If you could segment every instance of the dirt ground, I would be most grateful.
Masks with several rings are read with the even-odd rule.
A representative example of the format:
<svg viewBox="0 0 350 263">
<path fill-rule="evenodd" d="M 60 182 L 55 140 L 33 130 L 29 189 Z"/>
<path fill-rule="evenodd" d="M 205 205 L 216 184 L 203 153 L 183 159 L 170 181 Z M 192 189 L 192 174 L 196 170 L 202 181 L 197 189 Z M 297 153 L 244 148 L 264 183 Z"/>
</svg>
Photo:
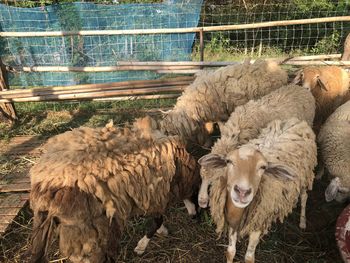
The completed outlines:
<svg viewBox="0 0 350 263">
<path fill-rule="evenodd" d="M 130 222 L 121 240 L 118 263 L 127 262 L 139 263 L 144 262 L 186 262 L 190 263 L 201 262 L 225 262 L 224 251 L 228 241 L 224 236 L 218 240 L 207 211 L 203 211 L 200 218 L 201 223 L 189 217 L 183 205 L 180 203 L 169 209 L 165 219 L 165 223 L 169 230 L 169 237 L 163 237 L 156 236 L 152 240 L 144 255 L 138 256 L 133 253 L 133 249 L 136 245 L 138 240 L 143 236 L 147 219 L 139 218 Z M 311 263 L 332 263 L 342 262 L 335 243 L 334 232 L 336 218 L 344 206 L 336 203 L 325 203 L 322 194 L 326 184 L 322 181 L 317 182 L 308 202 L 307 216 L 308 222 L 306 231 L 301 231 L 298 227 L 299 210 L 295 209 L 293 214 L 282 224 L 275 224 L 268 235 L 264 236 L 257 248 L 256 258 L 257 262 L 266 263 L 270 262 L 281 263 L 293 262 L 298 263 L 306 262 Z M 25 255 L 31 230 L 31 212 L 27 205 L 10 227 L 9 231 L 1 238 L 0 243 L 1 247 L 0 262 L 8 263 L 17 262 L 25 262 L 29 259 Z M 237 262 L 243 262 L 246 245 L 246 240 L 238 243 Z M 60 256 L 57 249 L 53 249 L 52 255 L 51 262 L 65 262 L 64 260 L 60 261 Z"/>
</svg>

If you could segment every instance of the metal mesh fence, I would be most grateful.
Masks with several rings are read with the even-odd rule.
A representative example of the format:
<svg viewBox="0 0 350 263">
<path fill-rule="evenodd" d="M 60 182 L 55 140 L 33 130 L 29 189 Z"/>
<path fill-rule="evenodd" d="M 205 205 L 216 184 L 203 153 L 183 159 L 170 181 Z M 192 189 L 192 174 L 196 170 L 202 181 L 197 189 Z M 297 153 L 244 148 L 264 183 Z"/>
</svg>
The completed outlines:
<svg viewBox="0 0 350 263">
<path fill-rule="evenodd" d="M 25 66 L 111 66 L 120 61 L 173 61 L 190 60 L 193 42 L 195 37 L 194 33 L 182 34 L 127 35 L 107 36 L 88 36 L 50 37 L 9 37 L 1 41 L 1 52 L 4 62 L 12 66 L 20 65 Z M 188 1 L 178 0 L 156 4 L 138 4 L 98 5 L 91 3 L 79 3 L 57 4 L 34 8 L 22 8 L 5 5 L 0 5 L 0 31 L 63 31 L 127 29 L 174 28 L 195 27 L 198 23 L 202 0 L 194 0 Z M 125 72 L 93 73 L 17 73 L 11 77 L 11 85 L 40 86 L 62 85 L 84 83 L 95 83 L 139 79 L 148 79 L 157 77 L 159 75 L 152 72 Z"/>
<path fill-rule="evenodd" d="M 324 23 L 284 26 L 254 29 L 236 30 L 224 32 L 214 32 L 206 34 L 205 39 L 205 43 L 209 48 L 214 49 L 226 48 L 239 53 L 264 55 L 264 53 L 286 53 L 295 52 L 305 54 L 325 54 L 339 51 L 344 39 L 350 32 L 350 22 L 333 22 L 331 23 Z M 200 26 L 214 26 L 232 24 L 246 24 L 270 21 L 288 20 L 345 16 L 350 15 L 350 1 L 304 0 L 272 1 L 258 1 L 241 0 L 237 1 L 205 1 L 202 10 L 200 22 Z"/>
<path fill-rule="evenodd" d="M 81 3 L 71 3 L 51 4 L 55 1 L 25 1 L 3 0 L 15 4 L 0 4 L 0 31 L 69 31 L 92 30 L 127 29 L 175 28 L 203 26 L 215 26 L 233 24 L 244 24 L 273 21 L 342 16 L 350 14 L 350 0 L 288 0 L 284 1 L 270 0 L 170 0 L 154 3 L 125 4 L 123 0 L 105 0 L 85 1 Z M 198 59 L 199 40 L 194 33 L 180 34 L 127 35 L 109 36 L 77 36 L 61 37 L 1 38 L 0 43 L 0 53 L 4 62 L 12 66 L 114 66 L 120 61 L 177 61 Z M 346 36 L 350 31 L 350 22 L 323 23 L 272 27 L 257 29 L 249 29 L 214 32 L 205 32 L 205 60 L 234 60 L 246 56 L 282 56 L 286 54 L 326 54 L 338 52 Z M 16 73 L 11 75 L 10 84 L 18 86 L 45 86 L 109 82 L 115 81 L 157 78 L 161 75 L 150 71 L 122 71 L 118 72 L 84 73 Z M 34 8 L 22 8 L 18 6 L 37 6 Z M 48 4 L 40 6 L 40 2 Z"/>
</svg>

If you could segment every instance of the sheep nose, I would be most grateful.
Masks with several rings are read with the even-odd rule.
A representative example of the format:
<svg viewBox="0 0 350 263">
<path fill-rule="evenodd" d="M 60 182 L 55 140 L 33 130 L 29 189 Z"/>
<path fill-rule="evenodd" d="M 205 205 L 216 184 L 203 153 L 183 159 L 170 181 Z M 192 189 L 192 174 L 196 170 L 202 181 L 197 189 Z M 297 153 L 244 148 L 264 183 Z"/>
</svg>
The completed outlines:
<svg viewBox="0 0 350 263">
<path fill-rule="evenodd" d="M 246 189 L 241 188 L 237 185 L 234 186 L 234 191 L 237 193 L 240 198 L 242 198 L 246 197 L 252 192 L 252 188 Z"/>
</svg>

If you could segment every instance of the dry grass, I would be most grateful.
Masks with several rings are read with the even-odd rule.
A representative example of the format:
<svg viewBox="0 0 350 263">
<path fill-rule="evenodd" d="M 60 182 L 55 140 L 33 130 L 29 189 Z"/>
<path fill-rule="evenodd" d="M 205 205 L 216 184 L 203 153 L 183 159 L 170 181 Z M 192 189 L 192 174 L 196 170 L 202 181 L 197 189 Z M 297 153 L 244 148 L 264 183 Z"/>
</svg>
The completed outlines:
<svg viewBox="0 0 350 263">
<path fill-rule="evenodd" d="M 285 222 L 273 225 L 269 235 L 264 236 L 257 249 L 256 257 L 258 263 L 316 263 L 341 262 L 334 238 L 335 223 L 337 216 L 345 205 L 333 202 L 325 203 L 323 194 L 327 183 L 327 177 L 316 183 L 308 201 L 307 214 L 308 223 L 306 231 L 302 231 L 298 228 L 299 218 L 299 208 L 295 209 L 293 214 L 289 216 Z M 137 218 L 131 221 L 125 230 L 121 240 L 118 262 L 132 262 L 136 263 L 147 262 L 188 262 L 192 263 L 201 262 L 224 262 L 224 253 L 228 240 L 224 237 L 217 240 L 216 234 L 207 211 L 203 211 L 199 222 L 190 218 L 187 214 L 181 202 L 170 208 L 165 219 L 165 223 L 170 233 L 168 237 L 154 237 L 144 255 L 138 256 L 132 252 L 138 241 L 144 234 L 146 219 L 142 218 Z M 53 109 L 22 111 L 21 115 L 26 117 L 11 132 L 11 136 L 18 134 L 44 134 L 53 135 L 80 125 L 98 126 L 103 124 L 112 117 L 118 125 L 136 116 L 144 115 L 144 111 L 137 107 L 131 112 L 115 108 L 104 110 L 88 107 L 84 109 L 77 107 L 70 109 Z M 29 236 L 31 232 L 32 214 L 27 205 L 20 213 L 4 235 L 0 239 L 0 262 L 7 263 L 17 263 L 27 262 L 26 252 L 28 247 Z M 0 180 L 7 174 L 25 169 L 29 164 L 25 159 L 0 157 Z M 238 244 L 238 250 L 236 259 L 242 262 L 247 244 L 246 240 Z M 54 245 L 51 254 L 52 262 L 65 262 L 60 256 L 57 249 L 57 245 Z M 8 129 L 0 127 L 0 133 Z M 150 105 L 155 108 L 160 105 Z M 26 121 L 30 121 L 29 125 Z"/>
<path fill-rule="evenodd" d="M 130 222 L 122 237 L 120 247 L 120 254 L 117 262 L 121 263 L 168 262 L 189 262 L 193 263 L 206 262 L 224 262 L 224 253 L 227 239 L 223 237 L 218 240 L 206 210 L 202 214 L 200 223 L 188 216 L 182 204 L 180 203 L 169 209 L 165 219 L 165 223 L 170 233 L 168 237 L 154 237 L 144 255 L 138 256 L 132 252 L 138 241 L 144 234 L 146 219 L 138 218 Z M 321 199 L 319 194 L 325 186 L 324 182 L 318 182 L 314 191 L 308 203 L 308 226 L 306 231 L 301 231 L 298 227 L 299 214 L 297 209 L 283 224 L 275 224 L 268 235 L 263 238 L 258 247 L 256 257 L 258 263 L 300 263 L 304 262 L 315 263 L 341 262 L 334 240 L 334 226 L 337 215 L 342 210 L 342 205 L 333 203 L 327 204 Z M 0 262 L 9 263 L 26 262 L 26 252 L 31 226 L 31 213 L 28 207 L 25 207 L 13 223 L 8 231 L 0 240 L 1 251 L 0 256 Z M 237 260 L 243 260 L 246 246 L 246 241 L 238 243 Z M 57 249 L 53 249 L 51 259 L 56 260 L 60 258 Z"/>
</svg>

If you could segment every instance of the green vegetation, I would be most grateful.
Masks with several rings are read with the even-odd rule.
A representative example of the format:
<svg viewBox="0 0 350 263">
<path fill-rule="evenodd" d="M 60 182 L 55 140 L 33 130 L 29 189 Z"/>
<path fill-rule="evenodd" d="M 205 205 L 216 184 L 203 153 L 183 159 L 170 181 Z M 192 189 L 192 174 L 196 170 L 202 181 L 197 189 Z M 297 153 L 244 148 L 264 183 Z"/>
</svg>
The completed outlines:
<svg viewBox="0 0 350 263">
<path fill-rule="evenodd" d="M 26 8 L 43 6 L 58 3 L 68 3 L 77 2 L 77 0 L 19 0 L 17 1 L 9 1 L 9 4 L 13 5 L 13 6 Z M 85 1 L 88 2 L 92 2 L 98 4 L 111 4 L 120 3 L 118 4 L 127 3 L 151 3 L 162 2 L 162 0 L 117 0 L 119 1 L 111 0 L 93 0 L 91 1 Z M 1 1 L 4 2 L 8 2 L 5 0 Z"/>
<path fill-rule="evenodd" d="M 4 122 L 0 122 L 0 139 L 8 139 L 17 135 L 43 135 L 48 136 L 55 135 L 82 125 L 92 127 L 100 127 L 105 125 L 108 121 L 112 119 L 116 125 L 122 125 L 126 122 L 131 121 L 136 117 L 141 117 L 150 111 L 157 116 L 161 116 L 159 109 L 171 107 L 175 101 L 174 99 L 158 99 L 156 100 L 135 100 L 115 102 L 80 102 L 76 103 L 64 102 L 47 102 L 17 103 L 15 104 L 19 117 L 19 122 L 12 127 Z"/>
</svg>

